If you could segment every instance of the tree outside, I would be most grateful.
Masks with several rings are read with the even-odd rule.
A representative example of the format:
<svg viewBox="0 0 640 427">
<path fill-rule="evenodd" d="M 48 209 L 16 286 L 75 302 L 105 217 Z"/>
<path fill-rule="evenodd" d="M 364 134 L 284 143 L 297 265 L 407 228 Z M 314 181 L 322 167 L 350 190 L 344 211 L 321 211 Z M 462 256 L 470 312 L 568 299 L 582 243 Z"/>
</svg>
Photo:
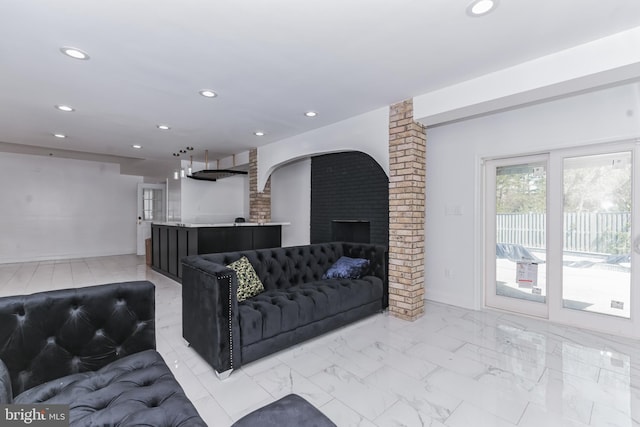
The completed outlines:
<svg viewBox="0 0 640 427">
<path fill-rule="evenodd" d="M 631 188 L 631 152 L 625 152 L 603 155 L 578 157 L 565 159 L 564 163 L 563 184 L 565 223 L 565 241 L 575 238 L 577 234 L 589 233 L 591 247 L 597 247 L 599 252 L 611 254 L 626 254 L 630 252 L 630 217 L 632 197 Z M 497 169 L 496 184 L 496 214 L 544 214 L 546 210 L 546 196 L 547 176 L 544 163 L 501 167 Z M 585 219 L 574 221 L 578 216 Z"/>
</svg>

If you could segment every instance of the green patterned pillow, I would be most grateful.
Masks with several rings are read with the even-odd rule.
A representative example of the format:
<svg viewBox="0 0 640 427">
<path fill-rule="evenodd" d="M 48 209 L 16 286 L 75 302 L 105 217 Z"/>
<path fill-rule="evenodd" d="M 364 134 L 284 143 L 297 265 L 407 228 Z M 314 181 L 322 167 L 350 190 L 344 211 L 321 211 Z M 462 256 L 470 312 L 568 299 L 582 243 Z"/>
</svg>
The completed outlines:
<svg viewBox="0 0 640 427">
<path fill-rule="evenodd" d="M 241 302 L 264 291 L 264 287 L 253 267 L 245 256 L 243 256 L 238 260 L 226 266 L 235 271 L 237 276 L 238 281 L 237 298 L 238 302 Z"/>
</svg>

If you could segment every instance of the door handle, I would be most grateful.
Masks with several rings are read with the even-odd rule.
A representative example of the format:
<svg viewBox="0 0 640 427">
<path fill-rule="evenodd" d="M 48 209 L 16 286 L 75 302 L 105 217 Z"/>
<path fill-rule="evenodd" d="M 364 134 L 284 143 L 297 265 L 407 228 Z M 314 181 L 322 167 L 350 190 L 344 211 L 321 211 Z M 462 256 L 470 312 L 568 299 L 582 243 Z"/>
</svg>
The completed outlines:
<svg viewBox="0 0 640 427">
<path fill-rule="evenodd" d="M 640 235 L 639 235 L 637 236 L 636 236 L 633 242 L 633 249 L 635 253 L 640 254 Z"/>
</svg>

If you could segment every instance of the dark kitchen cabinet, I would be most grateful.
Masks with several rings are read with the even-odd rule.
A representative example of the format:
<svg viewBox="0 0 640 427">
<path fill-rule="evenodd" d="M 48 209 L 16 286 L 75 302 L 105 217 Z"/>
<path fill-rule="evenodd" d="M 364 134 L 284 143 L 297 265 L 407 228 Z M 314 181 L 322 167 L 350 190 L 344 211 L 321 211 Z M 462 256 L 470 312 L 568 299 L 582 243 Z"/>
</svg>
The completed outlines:
<svg viewBox="0 0 640 427">
<path fill-rule="evenodd" d="M 187 227 L 174 225 L 152 224 L 152 268 L 157 271 L 177 281 L 181 281 L 182 273 L 181 259 L 190 255 L 258 249 L 281 246 L 281 225 L 260 225 Z"/>
</svg>

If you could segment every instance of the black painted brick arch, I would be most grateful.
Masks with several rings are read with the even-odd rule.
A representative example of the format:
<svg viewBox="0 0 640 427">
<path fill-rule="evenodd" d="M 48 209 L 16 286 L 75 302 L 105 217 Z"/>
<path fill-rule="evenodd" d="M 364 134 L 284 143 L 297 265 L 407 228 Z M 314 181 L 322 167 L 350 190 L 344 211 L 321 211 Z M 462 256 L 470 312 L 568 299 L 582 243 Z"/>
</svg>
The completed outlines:
<svg viewBox="0 0 640 427">
<path fill-rule="evenodd" d="M 370 221 L 370 242 L 388 246 L 389 222 L 388 193 L 388 177 L 378 163 L 370 156 L 361 152 L 341 152 L 313 157 L 311 165 L 311 228 L 310 237 L 311 243 L 317 243 L 328 242 L 332 240 L 331 220 L 363 220 Z"/>
</svg>

